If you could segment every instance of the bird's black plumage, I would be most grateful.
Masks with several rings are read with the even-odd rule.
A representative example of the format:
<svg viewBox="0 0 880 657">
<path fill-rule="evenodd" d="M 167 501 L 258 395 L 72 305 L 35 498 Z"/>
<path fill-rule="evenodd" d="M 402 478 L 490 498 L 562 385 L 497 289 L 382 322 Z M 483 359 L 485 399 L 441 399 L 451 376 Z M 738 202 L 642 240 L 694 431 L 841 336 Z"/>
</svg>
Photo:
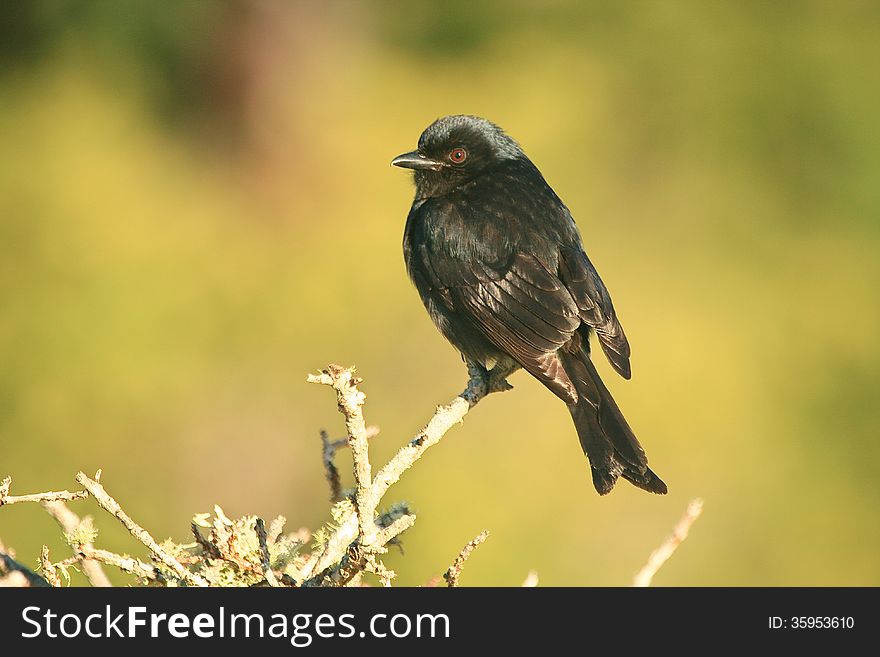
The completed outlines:
<svg viewBox="0 0 880 657">
<path fill-rule="evenodd" d="M 437 329 L 470 361 L 495 372 L 508 372 L 521 366 L 568 405 L 583 448 L 591 464 L 594 485 L 600 494 L 609 493 L 620 475 L 647 492 L 666 493 L 666 485 L 648 468 L 646 455 L 590 360 L 589 337 L 594 332 L 613 368 L 625 378 L 630 378 L 630 349 L 607 290 L 584 250 L 572 215 L 519 146 L 497 126 L 482 118 L 460 115 L 441 118 L 424 130 L 416 151 L 399 156 L 392 163 L 415 171 L 416 195 L 405 226 L 404 253 L 408 271 Z"/>
</svg>

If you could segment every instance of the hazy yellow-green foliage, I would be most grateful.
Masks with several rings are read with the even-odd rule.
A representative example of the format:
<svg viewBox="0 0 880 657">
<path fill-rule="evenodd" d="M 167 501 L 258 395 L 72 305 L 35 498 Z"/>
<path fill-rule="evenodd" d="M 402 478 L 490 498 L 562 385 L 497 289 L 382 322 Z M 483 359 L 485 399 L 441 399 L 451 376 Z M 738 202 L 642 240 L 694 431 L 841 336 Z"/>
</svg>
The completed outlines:
<svg viewBox="0 0 880 657">
<path fill-rule="evenodd" d="M 405 274 L 399 243 L 412 192 L 408 174 L 387 165 L 436 117 L 452 112 L 484 115 L 509 129 L 573 211 L 592 259 L 608 285 L 633 347 L 633 380 L 625 382 L 597 363 L 671 494 L 656 498 L 621 483 L 607 499 L 596 496 L 566 408 L 525 374 L 512 376 L 515 391 L 488 398 L 389 494 L 411 502 L 420 519 L 405 536 L 405 555 L 388 559 L 404 584 L 421 584 L 447 567 L 461 546 L 486 527 L 492 534 L 467 566 L 462 584 L 519 584 L 531 568 L 549 585 L 625 585 L 695 495 L 705 498 L 705 512 L 688 541 L 655 580 L 666 585 L 880 585 L 880 72 L 880 5 L 867 2 L 692 2 L 564 3 L 31 2 L 2 4 L 0 19 L 0 475 L 12 474 L 18 493 L 75 486 L 73 473 L 104 468 L 103 484 L 154 536 L 185 540 L 191 515 L 220 503 L 228 514 L 287 515 L 291 527 L 322 525 L 328 513 L 317 429 L 343 430 L 329 391 L 305 383 L 305 375 L 331 362 L 357 365 L 365 381 L 367 419 L 383 429 L 372 445 L 379 465 L 467 380 L 461 360 L 433 328 Z M 0 537 L 33 566 L 42 541 L 63 550 L 52 520 L 32 504 L 0 509 Z M 97 515 L 101 547 L 133 551 L 135 544 L 110 518 Z"/>
</svg>

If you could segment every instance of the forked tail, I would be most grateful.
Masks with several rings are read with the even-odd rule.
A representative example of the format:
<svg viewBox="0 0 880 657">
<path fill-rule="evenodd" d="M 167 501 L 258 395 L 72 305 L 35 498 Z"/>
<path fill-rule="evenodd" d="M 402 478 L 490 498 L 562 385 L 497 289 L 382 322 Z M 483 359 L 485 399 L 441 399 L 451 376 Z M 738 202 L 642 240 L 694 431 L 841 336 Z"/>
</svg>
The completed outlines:
<svg viewBox="0 0 880 657">
<path fill-rule="evenodd" d="M 582 447 L 590 462 L 594 486 L 601 496 L 610 493 L 620 475 L 636 486 L 652 493 L 663 494 L 667 493 L 667 485 L 649 468 L 645 453 L 608 390 L 600 378 L 588 354 L 583 351 L 574 354 L 559 350 L 558 354 L 565 370 L 577 390 L 579 398 L 577 403 L 569 407 Z"/>
</svg>

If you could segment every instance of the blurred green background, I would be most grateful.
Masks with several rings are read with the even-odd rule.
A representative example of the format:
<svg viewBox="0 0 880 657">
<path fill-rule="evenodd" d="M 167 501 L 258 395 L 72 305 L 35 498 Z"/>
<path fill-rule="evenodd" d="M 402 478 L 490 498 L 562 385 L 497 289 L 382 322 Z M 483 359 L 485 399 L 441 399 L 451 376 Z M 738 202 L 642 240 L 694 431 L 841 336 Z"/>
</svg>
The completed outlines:
<svg viewBox="0 0 880 657">
<path fill-rule="evenodd" d="M 103 484 L 155 536 L 186 540 L 191 515 L 220 503 L 228 514 L 287 515 L 291 528 L 321 525 L 328 511 L 318 429 L 343 434 L 330 391 L 305 384 L 305 375 L 331 362 L 357 365 L 365 381 L 367 420 L 383 430 L 373 443 L 374 464 L 386 461 L 467 379 L 459 358 L 433 328 L 405 274 L 400 243 L 413 188 L 407 174 L 389 167 L 390 158 L 412 148 L 425 125 L 445 113 L 483 114 L 516 137 L 571 209 L 633 344 L 634 380 L 624 383 L 600 357 L 598 366 L 671 492 L 656 498 L 621 483 L 607 499 L 596 496 L 566 407 L 523 373 L 512 377 L 515 391 L 487 399 L 390 492 L 387 502 L 407 498 L 419 515 L 401 554 L 388 559 L 403 584 L 421 584 L 444 571 L 462 546 L 485 527 L 492 533 L 464 570 L 465 585 L 518 585 L 533 568 L 544 585 L 627 585 L 694 496 L 705 498 L 705 511 L 688 540 L 654 580 L 663 585 L 880 585 L 880 297 L 880 5 L 869 2 L 440 2 L 69 2 L 60 0 L 0 4 L 0 475 L 14 475 L 14 493 L 74 487 L 75 471 L 104 469 Z M 0 509 L 0 537 L 32 565 L 44 541 L 64 556 L 55 523 L 33 504 Z M 101 511 L 99 546 L 137 553 L 134 541 Z M 96 512 L 91 502 L 76 502 L 78 513 Z"/>
</svg>

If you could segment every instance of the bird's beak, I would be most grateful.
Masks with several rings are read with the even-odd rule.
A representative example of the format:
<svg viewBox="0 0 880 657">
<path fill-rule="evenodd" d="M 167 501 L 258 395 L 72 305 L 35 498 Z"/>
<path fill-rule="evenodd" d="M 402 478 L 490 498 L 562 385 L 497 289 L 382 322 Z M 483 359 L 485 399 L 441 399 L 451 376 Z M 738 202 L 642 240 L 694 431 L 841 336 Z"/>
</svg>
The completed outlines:
<svg viewBox="0 0 880 657">
<path fill-rule="evenodd" d="M 428 158 L 417 151 L 413 151 L 398 156 L 391 161 L 391 165 L 409 169 L 422 170 L 428 170 L 439 171 L 443 166 L 442 162 Z"/>
</svg>

